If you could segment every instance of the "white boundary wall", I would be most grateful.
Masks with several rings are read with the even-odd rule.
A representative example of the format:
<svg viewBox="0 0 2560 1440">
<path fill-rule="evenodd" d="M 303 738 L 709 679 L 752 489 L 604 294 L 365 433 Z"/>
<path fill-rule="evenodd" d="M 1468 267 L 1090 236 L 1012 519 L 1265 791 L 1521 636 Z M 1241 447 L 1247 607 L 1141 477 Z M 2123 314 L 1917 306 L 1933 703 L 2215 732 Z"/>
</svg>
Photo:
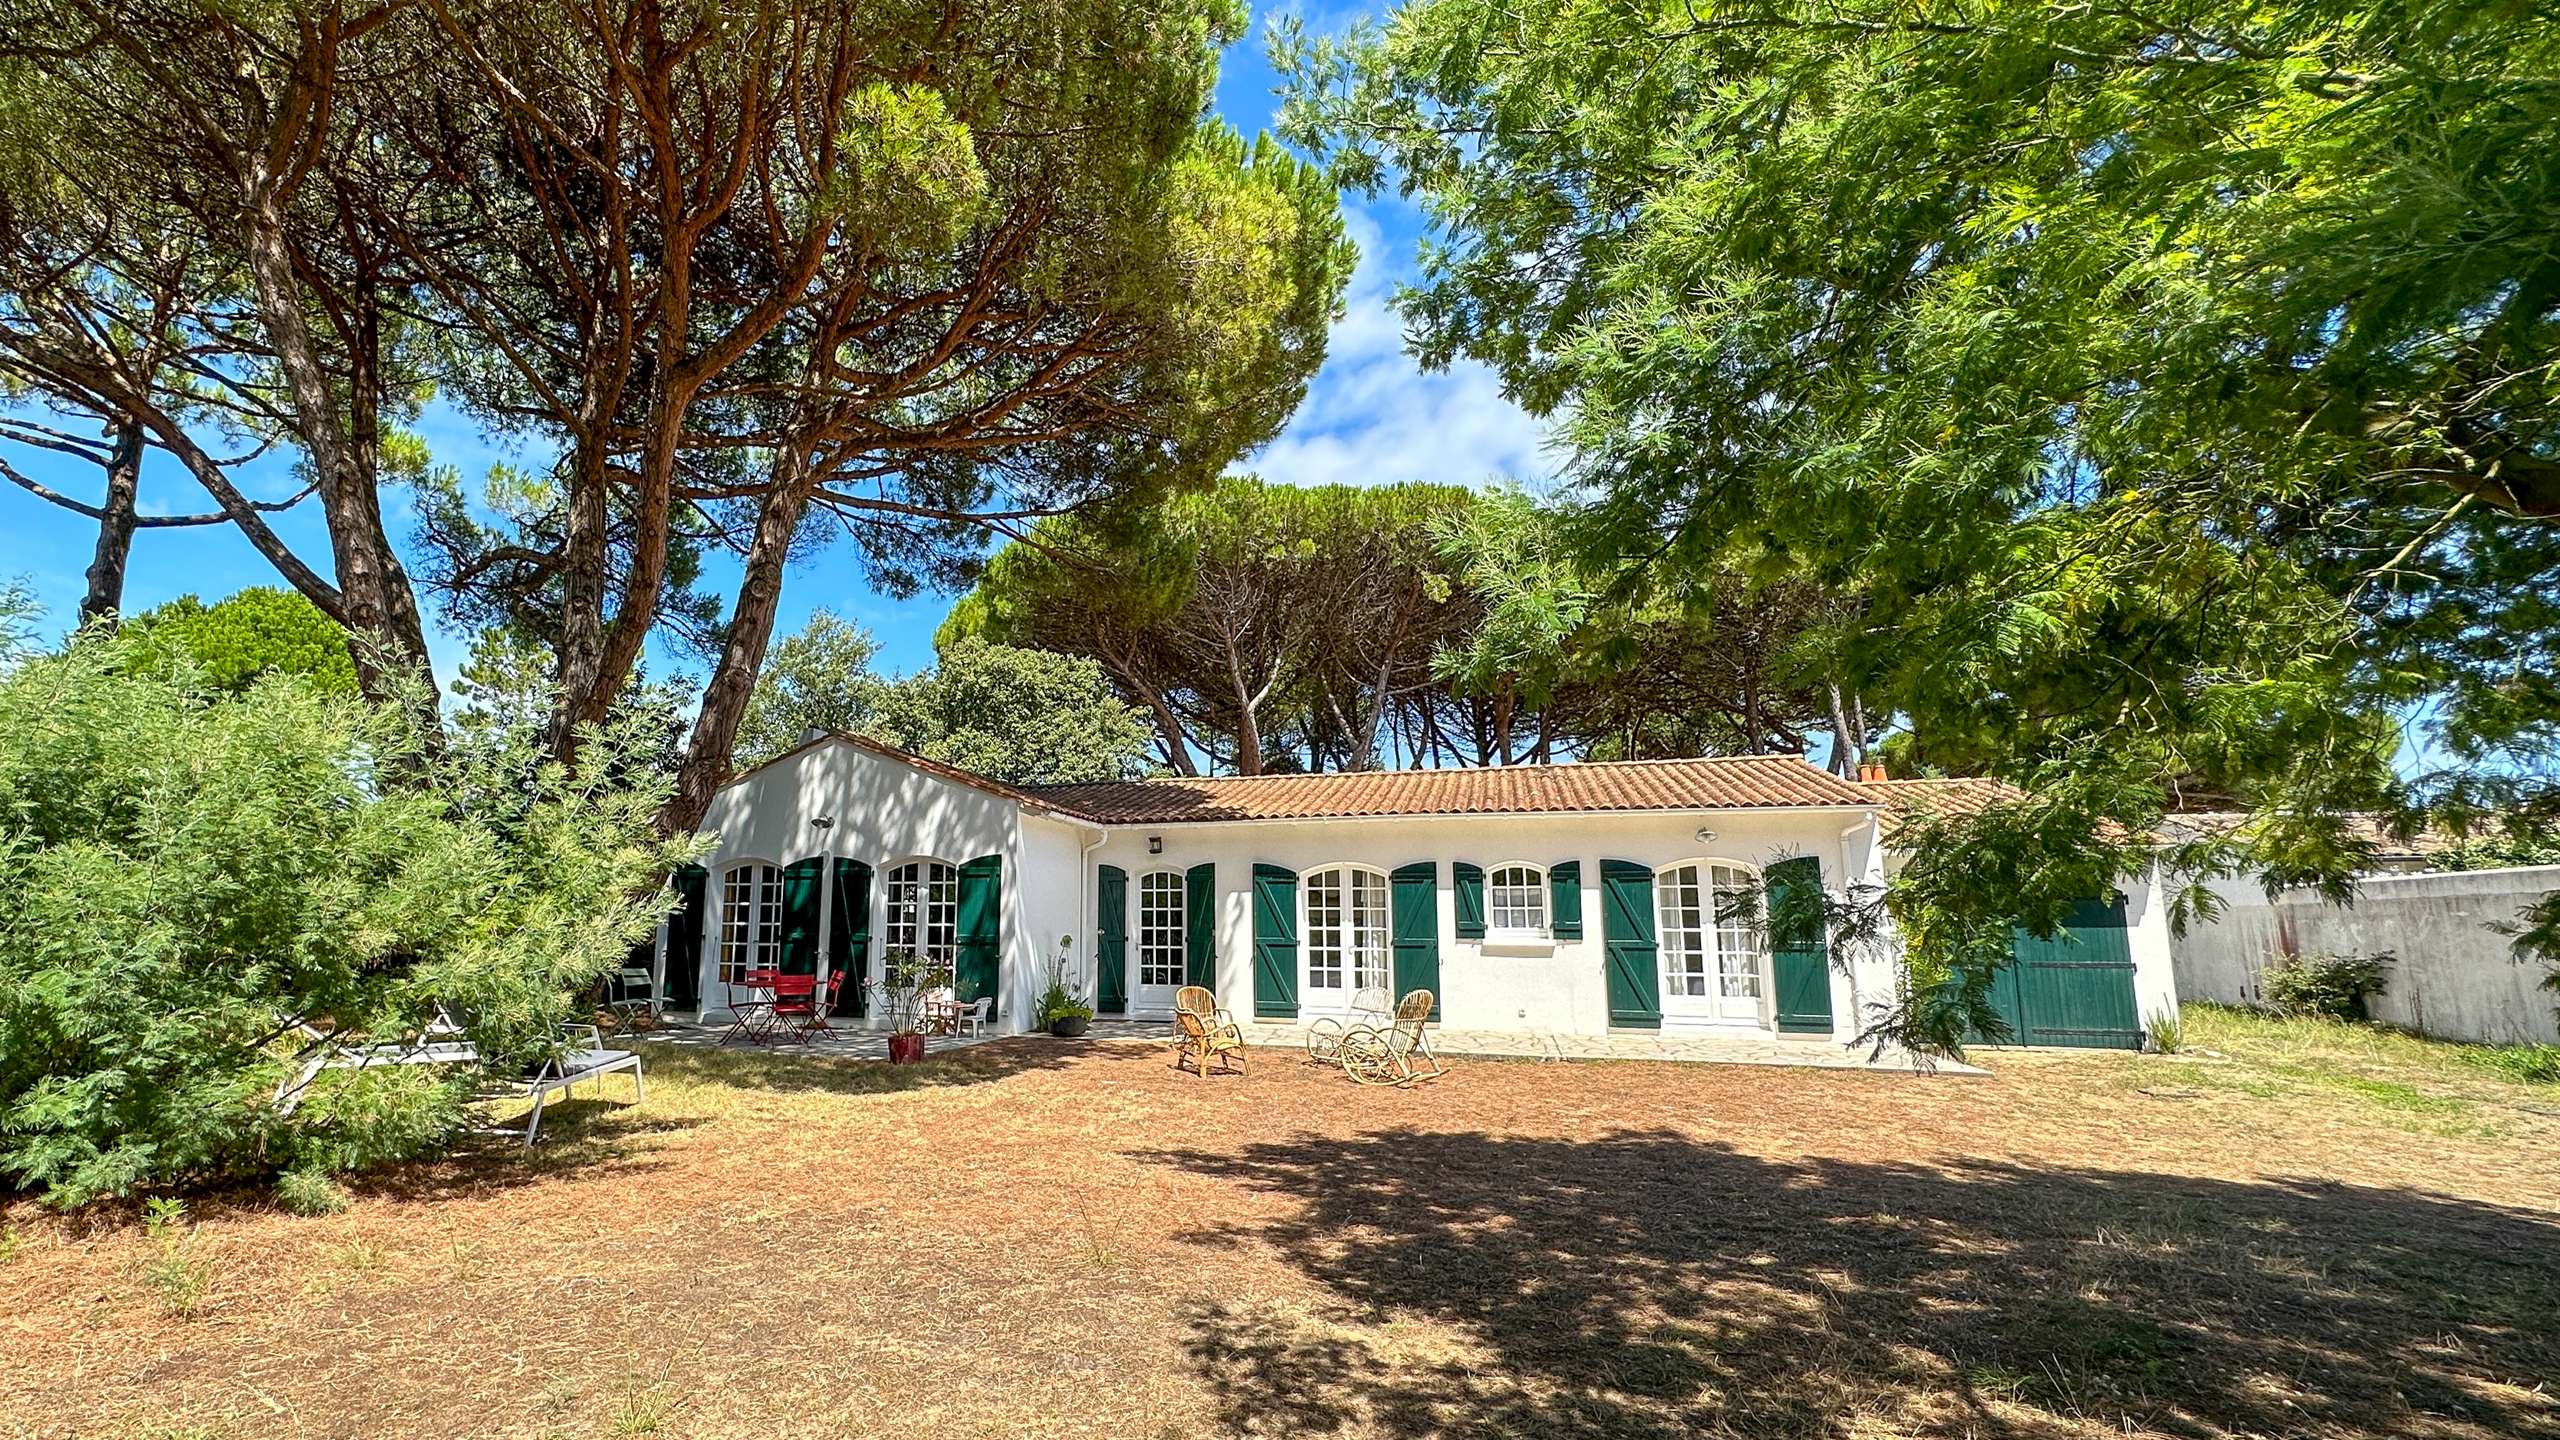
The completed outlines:
<svg viewBox="0 0 2560 1440">
<path fill-rule="evenodd" d="M 2369 1001 L 2375 1020 L 2450 1040 L 2560 1043 L 2559 994 L 2541 988 L 2542 968 L 2514 959 L 2510 937 L 2494 929 L 2532 901 L 2560 887 L 2560 865 L 2495 870 L 2371 876 L 2360 880 L 2358 898 L 2351 906 L 2339 907 L 2306 892 L 2288 892 L 2273 901 L 2245 883 L 2220 887 L 2228 906 L 2216 921 L 2193 924 L 2171 943 L 2179 995 L 2240 1005 L 2259 1001 L 2259 971 L 2271 958 L 2286 953 L 2392 954 L 2385 992 Z"/>
</svg>

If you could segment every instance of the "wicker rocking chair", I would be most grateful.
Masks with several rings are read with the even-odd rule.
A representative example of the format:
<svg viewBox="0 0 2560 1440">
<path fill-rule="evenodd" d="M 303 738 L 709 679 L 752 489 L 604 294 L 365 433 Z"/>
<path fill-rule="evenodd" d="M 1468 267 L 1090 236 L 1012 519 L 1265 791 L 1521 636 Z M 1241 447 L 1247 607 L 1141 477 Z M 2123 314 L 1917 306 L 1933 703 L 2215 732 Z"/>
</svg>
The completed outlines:
<svg viewBox="0 0 2560 1440">
<path fill-rule="evenodd" d="M 1194 1073 L 1206 1079 L 1212 1058 L 1223 1068 L 1246 1074 L 1245 1047 L 1239 1027 L 1227 1012 L 1216 1005 L 1213 993 L 1201 986 L 1185 986 L 1177 992 L 1175 1006 L 1178 1027 L 1176 1069 L 1183 1068 L 1187 1061 Z"/>
<path fill-rule="evenodd" d="M 1363 1026 L 1346 1033 L 1340 1044 L 1340 1058 L 1346 1073 L 1359 1083 L 1402 1086 L 1440 1077 L 1444 1070 L 1429 1042 L 1426 1027 L 1435 999 L 1429 989 L 1408 992 L 1397 1004 L 1392 1024 L 1384 1029 Z M 1428 1068 L 1416 1068 L 1417 1056 Z"/>
</svg>

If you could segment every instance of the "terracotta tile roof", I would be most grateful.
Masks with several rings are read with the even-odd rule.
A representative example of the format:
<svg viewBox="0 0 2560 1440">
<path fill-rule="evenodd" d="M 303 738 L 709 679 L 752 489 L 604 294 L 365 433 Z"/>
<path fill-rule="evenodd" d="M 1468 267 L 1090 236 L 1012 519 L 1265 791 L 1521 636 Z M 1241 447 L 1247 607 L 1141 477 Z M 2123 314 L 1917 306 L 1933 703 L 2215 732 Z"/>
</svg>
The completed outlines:
<svg viewBox="0 0 2560 1440">
<path fill-rule="evenodd" d="M 1975 814 L 1996 804 L 2019 799 L 2024 793 L 2015 786 L 1993 778 L 1960 778 L 1863 781 L 1862 786 L 1887 808 L 1883 822 L 1884 837 L 1889 843 L 1896 838 L 1903 818 Z"/>
<path fill-rule="evenodd" d="M 1675 760 L 1243 777 L 1173 778 L 1082 785 L 1029 787 L 1042 804 L 1102 823 L 1161 824 L 1220 821 L 1549 813 L 1623 812 L 1786 807 L 1866 808 L 1878 802 L 1866 789 L 1791 756 L 1750 756 Z"/>
<path fill-rule="evenodd" d="M 2460 837 L 2440 829 L 2428 828 L 2409 836 L 2398 833 L 2386 816 L 2363 812 L 2351 812 L 2339 816 L 2347 838 L 2374 846 L 2373 858 L 2379 862 L 2426 861 L 2459 843 Z M 2174 834 L 2205 835 L 2240 829 L 2252 819 L 2248 812 L 2233 810 L 2179 812 L 2168 817 L 2162 828 Z"/>
</svg>

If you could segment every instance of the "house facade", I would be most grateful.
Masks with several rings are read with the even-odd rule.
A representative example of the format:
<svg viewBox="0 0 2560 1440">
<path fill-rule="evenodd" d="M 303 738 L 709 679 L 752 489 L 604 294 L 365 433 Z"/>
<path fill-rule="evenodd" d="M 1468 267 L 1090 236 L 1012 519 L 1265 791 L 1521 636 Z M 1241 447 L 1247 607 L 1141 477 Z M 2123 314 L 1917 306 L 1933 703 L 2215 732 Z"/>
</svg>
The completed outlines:
<svg viewBox="0 0 2560 1440">
<path fill-rule="evenodd" d="M 960 999 L 994 996 L 997 1029 L 1023 1031 L 1064 950 L 1068 985 L 1105 1015 L 1169 1019 L 1176 989 L 1205 984 L 1236 1017 L 1283 1024 L 1348 1013 L 1362 988 L 1434 991 L 1440 1024 L 1461 1029 L 1588 1034 L 1644 1029 L 1845 1042 L 1894 994 L 1900 959 L 1887 944 L 1833 955 L 1797 889 L 1840 895 L 1885 881 L 1895 788 L 1845 780 L 1787 756 L 1476 769 L 1154 780 L 1056 787 L 1011 786 L 857 737 L 823 736 L 737 778 L 717 795 L 703 822 L 717 849 L 677 879 L 685 903 L 661 935 L 660 974 L 669 1003 L 720 1020 L 745 971 L 765 967 L 851 978 L 835 987 L 836 1024 L 879 1024 L 879 956 L 911 948 L 951 962 Z M 2098 994 L 2111 1044 L 2140 1036 L 2140 1016 L 2173 1004 L 2164 931 L 2148 892 L 2115 897 L 2068 953 L 2072 983 Z"/>
</svg>

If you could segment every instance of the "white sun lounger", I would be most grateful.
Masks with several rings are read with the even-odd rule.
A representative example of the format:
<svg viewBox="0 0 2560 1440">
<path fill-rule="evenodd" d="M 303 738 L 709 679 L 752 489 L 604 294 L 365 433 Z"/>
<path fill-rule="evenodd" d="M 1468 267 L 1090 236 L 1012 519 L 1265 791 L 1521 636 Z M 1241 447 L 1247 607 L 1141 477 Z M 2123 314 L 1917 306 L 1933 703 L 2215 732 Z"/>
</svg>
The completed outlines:
<svg viewBox="0 0 2560 1440">
<path fill-rule="evenodd" d="M 323 1070 L 366 1068 L 370 1066 L 480 1064 L 483 1057 L 451 1015 L 440 1007 L 435 1017 L 414 1041 L 345 1045 L 306 1023 L 297 1027 L 312 1040 L 298 1069 L 278 1086 L 275 1103 L 279 1115 L 290 1115 Z M 634 1052 L 602 1048 L 599 1029 L 592 1025 L 567 1025 L 563 1032 L 580 1043 L 511 1080 L 500 1079 L 482 1089 L 483 1098 L 529 1099 L 533 1104 L 524 1129 L 528 1148 L 537 1140 L 543 1111 L 552 1095 L 573 1095 L 575 1084 L 620 1071 L 633 1075 L 636 1104 L 646 1101 L 641 1058 Z"/>
<path fill-rule="evenodd" d="M 523 1137 L 528 1148 L 535 1143 L 545 1105 L 553 1094 L 572 1096 L 576 1082 L 595 1080 L 614 1072 L 628 1072 L 634 1080 L 634 1104 L 645 1102 L 645 1082 L 640 1057 L 634 1052 L 602 1048 L 598 1028 L 592 1025 L 564 1025 L 564 1033 L 583 1038 L 583 1044 L 539 1065 L 515 1081 L 498 1083 L 491 1092 L 497 1098 L 526 1098 L 533 1102 Z"/>
</svg>

